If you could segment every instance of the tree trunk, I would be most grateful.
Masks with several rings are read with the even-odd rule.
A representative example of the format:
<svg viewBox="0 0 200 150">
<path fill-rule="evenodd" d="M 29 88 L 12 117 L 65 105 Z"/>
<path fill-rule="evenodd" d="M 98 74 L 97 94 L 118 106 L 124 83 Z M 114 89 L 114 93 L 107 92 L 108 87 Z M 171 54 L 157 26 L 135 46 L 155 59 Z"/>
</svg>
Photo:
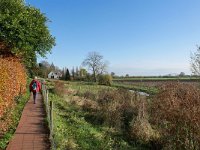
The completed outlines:
<svg viewBox="0 0 200 150">
<path fill-rule="evenodd" d="M 96 73 L 94 68 L 93 67 L 93 72 L 94 82 L 96 82 Z"/>
</svg>

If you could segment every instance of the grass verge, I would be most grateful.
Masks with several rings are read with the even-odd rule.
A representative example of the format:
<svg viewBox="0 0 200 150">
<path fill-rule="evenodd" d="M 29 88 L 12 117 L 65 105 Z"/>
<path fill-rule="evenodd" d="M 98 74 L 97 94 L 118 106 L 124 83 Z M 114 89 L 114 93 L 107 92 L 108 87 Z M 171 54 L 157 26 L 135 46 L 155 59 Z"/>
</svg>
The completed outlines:
<svg viewBox="0 0 200 150">
<path fill-rule="evenodd" d="M 113 150 L 117 149 L 120 150 L 124 150 L 124 149 L 128 150 L 132 150 L 137 149 L 137 148 L 130 145 L 124 140 L 122 135 L 112 128 L 109 128 L 105 126 L 94 125 L 86 121 L 85 118 L 87 115 L 87 113 L 77 106 L 70 104 L 66 102 L 66 96 L 65 99 L 61 98 L 53 94 L 49 94 L 49 99 L 53 101 L 54 105 L 54 133 L 53 135 L 56 146 L 56 149 L 60 150 L 64 149 L 75 150 L 87 150 L 96 149 Z"/>
</svg>

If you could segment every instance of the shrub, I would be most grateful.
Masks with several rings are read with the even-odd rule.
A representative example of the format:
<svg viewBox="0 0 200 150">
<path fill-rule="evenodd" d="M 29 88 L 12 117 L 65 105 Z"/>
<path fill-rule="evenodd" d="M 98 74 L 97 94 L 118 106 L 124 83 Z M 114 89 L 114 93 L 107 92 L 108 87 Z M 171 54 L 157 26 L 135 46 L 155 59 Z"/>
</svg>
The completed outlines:
<svg viewBox="0 0 200 150">
<path fill-rule="evenodd" d="M 96 96 L 97 95 L 89 91 L 87 91 L 81 95 L 83 96 L 83 97 L 88 99 L 95 100 Z"/>
<path fill-rule="evenodd" d="M 104 85 L 111 86 L 112 82 L 112 76 L 110 75 L 100 75 L 98 78 L 98 84 L 100 85 Z"/>
<path fill-rule="evenodd" d="M 192 85 L 177 83 L 179 84 L 169 84 L 162 86 L 158 95 L 153 98 L 152 105 L 152 122 L 158 129 L 162 137 L 161 141 L 165 148 L 166 149 L 185 149 L 189 150 L 194 149 L 200 149 L 200 127 L 199 129 L 200 123 L 200 90 L 196 87 Z"/>
<path fill-rule="evenodd" d="M 60 81 L 55 81 L 54 89 L 54 93 L 61 97 L 63 97 L 65 94 L 65 89 L 64 82 Z"/>
<path fill-rule="evenodd" d="M 141 143 L 147 143 L 152 139 L 154 131 L 153 130 L 150 124 L 147 119 L 141 118 L 137 118 L 137 119 L 133 124 L 131 132 L 131 136 L 135 139 Z"/>
<path fill-rule="evenodd" d="M 138 113 L 136 119 L 134 116 L 131 124 L 130 136 L 133 140 L 134 139 L 141 143 L 149 143 L 150 141 L 154 141 L 159 139 L 159 135 L 157 131 L 153 130 L 151 125 L 148 120 L 149 115 L 148 117 L 147 107 L 147 103 L 146 99 L 142 97 L 139 101 L 138 106 Z"/>
<path fill-rule="evenodd" d="M 126 138 L 132 142 L 134 141 L 142 144 L 146 144 L 146 145 L 150 144 L 150 142 L 158 140 L 160 136 L 158 131 L 154 130 L 151 125 L 149 121 L 149 118 L 147 106 L 148 106 L 147 100 L 144 96 L 140 96 L 137 92 L 133 93 L 125 89 L 119 89 L 117 90 L 103 90 L 98 93 L 98 97 L 97 101 L 100 107 L 99 112 L 104 120 L 104 124 L 108 125 L 109 127 L 113 127 L 119 131 L 122 131 Z"/>
<path fill-rule="evenodd" d="M 100 107 L 99 112 L 100 113 L 101 113 L 104 119 L 104 123 L 111 127 L 114 127 L 119 130 L 128 130 L 130 121 L 131 121 L 135 113 L 135 103 L 130 102 L 135 100 L 131 99 L 133 98 L 132 93 L 127 90 L 123 90 L 119 89 L 121 90 L 103 90 L 98 93 L 98 97 L 97 101 Z"/>
</svg>

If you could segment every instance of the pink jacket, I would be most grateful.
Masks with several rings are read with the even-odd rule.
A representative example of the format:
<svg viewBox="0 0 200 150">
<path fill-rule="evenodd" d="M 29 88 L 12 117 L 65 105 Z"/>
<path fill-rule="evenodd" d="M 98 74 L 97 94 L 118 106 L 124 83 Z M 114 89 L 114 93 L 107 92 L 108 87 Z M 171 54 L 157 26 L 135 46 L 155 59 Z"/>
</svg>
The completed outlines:
<svg viewBox="0 0 200 150">
<path fill-rule="evenodd" d="M 35 81 L 37 85 L 36 92 L 39 92 L 41 89 L 41 85 L 39 81 L 37 80 L 32 80 L 29 86 L 30 91 L 35 92 L 32 87 L 32 85 Z"/>
</svg>

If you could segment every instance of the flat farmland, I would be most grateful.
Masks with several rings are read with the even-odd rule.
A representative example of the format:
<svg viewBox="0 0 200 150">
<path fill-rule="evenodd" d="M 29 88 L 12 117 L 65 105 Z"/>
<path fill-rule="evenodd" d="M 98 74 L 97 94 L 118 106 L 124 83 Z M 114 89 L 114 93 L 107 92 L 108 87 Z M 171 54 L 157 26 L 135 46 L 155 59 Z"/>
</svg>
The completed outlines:
<svg viewBox="0 0 200 150">
<path fill-rule="evenodd" d="M 134 85 L 141 85 L 150 87 L 153 86 L 157 86 L 171 82 L 178 82 L 190 84 L 198 85 L 200 81 L 200 78 L 192 77 L 175 78 L 150 78 L 146 77 L 144 78 L 114 78 L 113 81 L 115 83 L 125 84 Z"/>
</svg>

